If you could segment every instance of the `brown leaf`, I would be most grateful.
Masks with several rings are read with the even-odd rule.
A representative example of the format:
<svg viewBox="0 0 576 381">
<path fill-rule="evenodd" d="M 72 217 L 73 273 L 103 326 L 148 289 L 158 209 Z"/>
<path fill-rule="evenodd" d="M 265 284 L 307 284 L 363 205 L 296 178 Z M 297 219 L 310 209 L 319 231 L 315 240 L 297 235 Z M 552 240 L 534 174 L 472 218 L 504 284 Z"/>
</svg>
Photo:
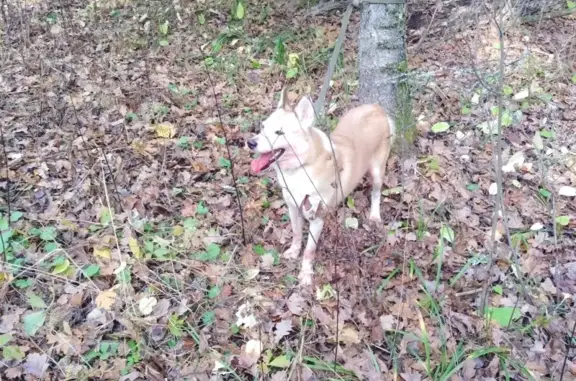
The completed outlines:
<svg viewBox="0 0 576 381">
<path fill-rule="evenodd" d="M 305 299 L 298 293 L 293 293 L 289 298 L 287 302 L 287 306 L 291 313 L 295 315 L 302 315 L 303 307 L 304 309 Z"/>
</svg>

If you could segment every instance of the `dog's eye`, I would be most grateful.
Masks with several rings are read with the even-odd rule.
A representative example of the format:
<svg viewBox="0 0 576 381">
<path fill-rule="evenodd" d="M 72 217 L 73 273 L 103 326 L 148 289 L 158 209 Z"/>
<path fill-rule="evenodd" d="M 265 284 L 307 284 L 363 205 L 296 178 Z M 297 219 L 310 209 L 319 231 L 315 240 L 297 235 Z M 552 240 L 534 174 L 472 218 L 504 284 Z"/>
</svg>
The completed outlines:
<svg viewBox="0 0 576 381">
<path fill-rule="evenodd" d="M 276 133 L 275 134 L 280 136 L 285 134 L 282 132 L 284 131 L 278 130 L 274 132 Z"/>
</svg>

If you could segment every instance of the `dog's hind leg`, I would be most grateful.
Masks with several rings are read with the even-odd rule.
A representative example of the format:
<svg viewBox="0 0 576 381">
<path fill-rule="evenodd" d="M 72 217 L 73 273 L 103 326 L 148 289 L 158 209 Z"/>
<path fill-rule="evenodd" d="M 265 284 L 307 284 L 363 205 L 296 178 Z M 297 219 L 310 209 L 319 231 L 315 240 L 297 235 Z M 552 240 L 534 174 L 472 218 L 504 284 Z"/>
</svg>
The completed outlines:
<svg viewBox="0 0 576 381">
<path fill-rule="evenodd" d="M 324 225 L 324 220 L 318 217 L 310 221 L 310 232 L 305 250 L 304 250 L 302 266 L 300 273 L 298 277 L 301 285 L 305 286 L 309 286 L 312 282 L 313 270 L 313 263 L 316 249 L 318 241 Z"/>
<path fill-rule="evenodd" d="M 380 222 L 381 220 L 380 207 L 382 186 L 386 168 L 386 164 L 389 154 L 389 150 L 386 150 L 375 157 L 372 162 L 369 171 L 372 180 L 371 199 L 371 203 L 369 219 L 376 222 Z"/>
</svg>

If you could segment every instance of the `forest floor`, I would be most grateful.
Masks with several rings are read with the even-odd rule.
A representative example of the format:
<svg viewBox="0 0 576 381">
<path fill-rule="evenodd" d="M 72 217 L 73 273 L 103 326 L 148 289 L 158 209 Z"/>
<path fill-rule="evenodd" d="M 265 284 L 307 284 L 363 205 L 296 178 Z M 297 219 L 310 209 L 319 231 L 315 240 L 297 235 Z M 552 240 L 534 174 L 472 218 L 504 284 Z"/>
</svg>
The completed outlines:
<svg viewBox="0 0 576 381">
<path fill-rule="evenodd" d="M 278 255 L 288 246 L 291 234 L 285 206 L 272 172 L 256 177 L 249 172 L 250 156 L 243 145 L 275 107 L 282 85 L 289 86 L 291 98 L 318 94 L 341 23 L 339 11 L 308 18 L 298 2 L 237 2 L 100 0 L 91 3 L 62 0 L 4 5 L 1 24 L 0 123 L 2 130 L 0 280 L 2 302 L 0 326 L 0 379 L 227 380 L 368 380 L 575 379 L 576 202 L 576 20 L 572 15 L 516 25 L 505 32 L 505 83 L 502 95 L 504 216 L 493 214 L 497 204 L 494 127 L 498 118 L 500 41 L 490 18 L 454 1 L 409 3 L 408 64 L 418 135 L 411 155 L 397 149 L 388 166 L 382 208 L 383 226 L 367 222 L 369 189 L 362 184 L 328 222 L 318 251 L 313 292 L 302 292 L 295 282 L 300 263 Z M 357 101 L 357 38 L 361 13 L 355 11 L 328 95 L 328 128 Z"/>
</svg>

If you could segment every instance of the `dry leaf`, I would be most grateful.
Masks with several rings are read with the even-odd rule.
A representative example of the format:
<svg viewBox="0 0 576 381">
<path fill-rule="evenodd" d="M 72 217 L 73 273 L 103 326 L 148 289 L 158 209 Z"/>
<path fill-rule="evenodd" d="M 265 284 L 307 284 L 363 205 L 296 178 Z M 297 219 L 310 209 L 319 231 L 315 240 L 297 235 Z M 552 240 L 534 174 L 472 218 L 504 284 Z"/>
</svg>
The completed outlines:
<svg viewBox="0 0 576 381">
<path fill-rule="evenodd" d="M 135 238 L 131 237 L 128 240 L 128 244 L 132 253 L 135 258 L 140 259 L 142 258 L 142 256 L 140 248 L 138 242 Z"/>
<path fill-rule="evenodd" d="M 559 189 L 558 194 L 561 196 L 572 197 L 576 197 L 576 188 L 574 187 L 568 186 L 564 186 Z"/>
<path fill-rule="evenodd" d="M 292 331 L 292 324 L 291 320 L 287 319 L 283 320 L 282 320 L 276 324 L 276 329 L 274 332 L 274 340 L 276 344 L 279 343 L 282 338 L 287 335 Z"/>
<path fill-rule="evenodd" d="M 46 354 L 32 353 L 27 356 L 27 359 L 23 366 L 26 374 L 29 374 L 41 378 L 44 374 L 47 369 L 49 364 L 47 362 L 48 357 Z"/>
<path fill-rule="evenodd" d="M 170 123 L 162 123 L 154 125 L 154 129 L 159 137 L 163 138 L 167 138 L 170 139 L 174 137 L 176 133 L 176 127 Z"/>
<path fill-rule="evenodd" d="M 138 306 L 141 313 L 146 316 L 152 313 L 153 309 L 156 305 L 158 300 L 154 297 L 143 297 L 139 302 Z"/>
<path fill-rule="evenodd" d="M 380 323 L 383 330 L 386 331 L 393 330 L 395 325 L 395 317 L 392 315 L 383 315 L 381 316 L 380 317 Z"/>
<path fill-rule="evenodd" d="M 353 328 L 351 327 L 345 327 L 340 331 L 339 338 L 340 341 L 346 344 L 356 344 L 360 343 L 359 333 Z"/>
<path fill-rule="evenodd" d="M 117 295 L 113 289 L 108 289 L 110 290 L 102 291 L 96 298 L 96 304 L 98 308 L 102 308 L 106 310 L 110 310 L 115 301 Z"/>
<path fill-rule="evenodd" d="M 305 300 L 300 294 L 296 293 L 293 293 L 289 298 L 287 302 L 287 306 L 291 313 L 295 315 L 301 315 L 302 313 L 305 302 Z"/>
<path fill-rule="evenodd" d="M 111 250 L 108 248 L 100 248 L 94 247 L 94 255 L 97 257 L 105 258 L 106 259 L 110 259 L 111 257 Z"/>
</svg>

